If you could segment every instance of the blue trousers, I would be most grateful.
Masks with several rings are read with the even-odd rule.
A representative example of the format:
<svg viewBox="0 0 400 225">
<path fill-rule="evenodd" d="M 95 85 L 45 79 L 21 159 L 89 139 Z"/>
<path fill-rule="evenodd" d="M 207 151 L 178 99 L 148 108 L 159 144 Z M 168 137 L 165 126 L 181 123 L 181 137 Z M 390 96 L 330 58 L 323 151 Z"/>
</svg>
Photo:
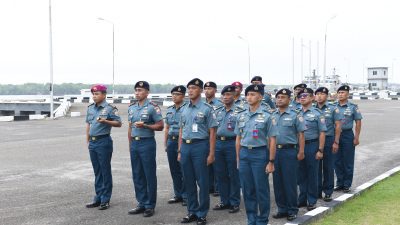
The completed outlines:
<svg viewBox="0 0 400 225">
<path fill-rule="evenodd" d="M 217 140 L 216 144 L 215 161 L 214 165 L 215 169 L 216 178 L 217 178 L 220 195 L 221 202 L 226 205 L 236 206 L 240 206 L 240 184 L 239 173 L 237 167 L 236 155 L 235 144 L 235 140 L 223 141 Z"/>
<path fill-rule="evenodd" d="M 311 205 L 316 204 L 318 197 L 318 171 L 319 161 L 315 157 L 318 150 L 319 145 L 318 141 L 310 143 L 305 145 L 305 159 L 299 162 L 299 175 L 298 180 L 300 192 L 298 200 L 299 204 L 307 203 Z"/>
<path fill-rule="evenodd" d="M 277 149 L 275 161 L 275 170 L 273 174 L 273 179 L 275 199 L 278 209 L 278 213 L 286 213 L 290 215 L 297 215 L 298 211 L 297 200 L 298 195 L 297 190 L 297 180 L 299 165 L 297 158 L 298 149 L 291 148 L 287 149 Z"/>
<path fill-rule="evenodd" d="M 157 193 L 157 187 L 156 164 L 156 143 L 154 137 L 143 139 L 138 141 L 132 140 L 130 148 L 130 152 L 132 172 L 136 198 L 138 202 L 138 206 L 148 209 L 154 209 L 156 205 Z"/>
<path fill-rule="evenodd" d="M 178 154 L 177 149 L 178 151 L 178 140 L 176 140 L 168 139 L 167 144 L 167 155 L 170 171 L 171 177 L 172 177 L 174 193 L 175 197 L 182 198 L 186 199 L 186 195 L 184 191 L 183 178 L 182 169 L 179 161 L 177 160 Z"/>
<path fill-rule="evenodd" d="M 264 225 L 268 224 L 268 219 L 270 211 L 270 193 L 268 175 L 266 172 L 266 166 L 269 159 L 269 151 L 265 146 L 263 147 L 248 149 L 241 146 L 239 161 L 239 173 L 243 195 L 247 218 L 248 225 Z"/>
<path fill-rule="evenodd" d="M 335 169 L 337 180 L 336 185 L 340 187 L 346 187 L 350 188 L 352 184 L 354 171 L 354 169 L 355 147 L 353 143 L 354 138 L 354 134 L 352 130 L 343 130 L 341 133 L 338 152 L 335 158 Z"/>
<path fill-rule="evenodd" d="M 111 161 L 113 150 L 113 142 L 111 137 L 107 137 L 98 140 L 89 142 L 89 152 L 91 161 L 95 176 L 95 192 L 96 194 L 93 200 L 95 202 L 100 202 L 102 203 L 109 202 L 111 198 L 113 185 L 112 179 L 111 166 Z"/>
<path fill-rule="evenodd" d="M 334 136 L 326 136 L 325 141 L 324 151 L 323 158 L 319 163 L 318 178 L 318 194 L 321 195 L 323 191 L 326 195 L 330 195 L 333 193 L 334 183 L 334 155 L 332 152 L 332 146 L 334 142 Z"/>
<path fill-rule="evenodd" d="M 209 185 L 209 173 L 207 165 L 207 159 L 209 152 L 209 140 L 204 140 L 194 143 L 190 144 L 182 143 L 181 150 L 181 163 L 183 171 L 184 181 L 184 185 L 186 190 L 187 198 L 187 207 L 189 214 L 194 214 L 198 217 L 206 217 L 210 206 Z M 197 185 L 199 188 L 199 193 L 197 190 Z"/>
</svg>

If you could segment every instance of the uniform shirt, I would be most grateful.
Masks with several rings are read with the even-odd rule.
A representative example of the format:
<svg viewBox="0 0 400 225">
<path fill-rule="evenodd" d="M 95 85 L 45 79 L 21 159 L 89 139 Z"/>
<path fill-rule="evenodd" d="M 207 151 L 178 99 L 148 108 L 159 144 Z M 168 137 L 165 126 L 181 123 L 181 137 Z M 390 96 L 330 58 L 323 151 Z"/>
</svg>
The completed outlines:
<svg viewBox="0 0 400 225">
<path fill-rule="evenodd" d="M 154 135 L 154 130 L 143 128 L 138 128 L 133 124 L 136 122 L 141 121 L 145 123 L 143 124 L 150 125 L 151 125 L 162 120 L 162 115 L 160 107 L 156 104 L 146 99 L 142 107 L 141 105 L 140 107 L 139 102 L 130 105 L 128 109 L 128 121 L 131 122 L 131 136 L 134 137 L 153 137 Z"/>
<path fill-rule="evenodd" d="M 216 115 L 212 106 L 211 105 L 200 100 L 195 105 L 191 102 L 185 105 L 182 112 L 179 125 L 182 130 L 182 139 L 205 139 L 209 138 L 209 129 L 217 127 Z"/>
<path fill-rule="evenodd" d="M 297 110 L 294 110 L 288 107 L 285 111 L 281 113 L 278 109 L 273 114 L 277 122 L 278 132 L 277 139 L 276 143 L 281 145 L 286 144 L 294 144 L 294 145 L 298 144 L 298 133 L 300 132 L 304 132 L 305 128 L 305 125 L 304 120 L 302 116 L 299 112 L 301 112 Z"/>
<path fill-rule="evenodd" d="M 342 117 L 339 112 L 339 110 L 336 105 L 327 102 L 320 108 L 318 107 L 318 103 L 316 106 L 323 114 L 325 118 L 326 126 L 327 127 L 326 136 L 334 136 L 335 134 L 335 123 L 336 121 L 340 121 Z"/>
<path fill-rule="evenodd" d="M 304 119 L 305 123 L 305 130 L 304 132 L 305 140 L 309 140 L 318 139 L 319 137 L 320 132 L 325 132 L 327 129 L 325 124 L 325 120 L 324 116 L 321 111 L 312 106 L 310 108 L 305 111 L 301 109 L 300 113 Z"/>
<path fill-rule="evenodd" d="M 166 123 L 169 127 L 168 135 L 174 136 L 178 136 L 179 134 L 179 129 L 180 129 L 179 125 L 181 114 L 186 103 L 183 103 L 182 105 L 177 108 L 176 109 L 176 105 L 169 106 L 167 110 L 166 115 L 165 121 Z"/>
<path fill-rule="evenodd" d="M 239 97 L 238 99 L 234 101 L 234 104 L 244 109 L 247 107 L 247 103 L 246 99 L 240 96 Z"/>
<path fill-rule="evenodd" d="M 340 115 L 342 116 L 341 120 L 342 130 L 348 130 L 353 128 L 353 121 L 357 120 L 361 120 L 362 118 L 361 112 L 356 104 L 350 102 L 346 102 L 344 105 L 340 105 L 338 101 L 336 104 L 336 105 L 339 110 Z"/>
<path fill-rule="evenodd" d="M 226 107 L 224 106 L 217 108 L 216 112 L 218 127 L 217 132 L 217 136 L 231 137 L 236 136 L 234 130 L 236 126 L 237 119 L 241 112 L 245 110 L 240 107 L 234 104 L 233 104 L 229 110 L 227 111 Z"/>
<path fill-rule="evenodd" d="M 90 124 L 90 128 L 89 133 L 90 136 L 96 136 L 110 134 L 112 126 L 107 124 L 101 123 L 100 124 L 97 120 L 99 117 L 104 118 L 108 120 L 121 122 L 121 118 L 118 114 L 118 109 L 114 106 L 108 103 L 105 100 L 97 106 L 94 102 L 88 106 L 86 119 L 86 123 Z"/>
<path fill-rule="evenodd" d="M 223 104 L 219 99 L 215 98 L 214 98 L 209 102 L 208 103 L 206 99 L 205 102 L 209 104 L 213 107 L 214 111 L 215 110 L 219 107 L 223 105 Z"/>
<path fill-rule="evenodd" d="M 235 134 L 241 137 L 241 143 L 240 141 L 241 146 L 250 147 L 257 147 L 266 146 L 268 142 L 269 137 L 277 136 L 278 132 L 276 125 L 275 117 L 272 117 L 270 112 L 266 111 L 259 107 L 255 112 L 251 112 L 247 109 L 243 112 L 240 115 L 235 128 Z"/>
<path fill-rule="evenodd" d="M 275 109 L 275 107 L 276 109 L 275 104 L 272 100 L 270 95 L 266 93 L 265 93 L 263 97 L 263 102 L 264 102 L 269 105 L 269 106 L 271 109 Z"/>
<path fill-rule="evenodd" d="M 290 102 L 289 107 L 295 110 L 297 109 L 301 109 L 302 107 L 300 102 L 296 102 L 296 99 L 294 99 Z"/>
</svg>

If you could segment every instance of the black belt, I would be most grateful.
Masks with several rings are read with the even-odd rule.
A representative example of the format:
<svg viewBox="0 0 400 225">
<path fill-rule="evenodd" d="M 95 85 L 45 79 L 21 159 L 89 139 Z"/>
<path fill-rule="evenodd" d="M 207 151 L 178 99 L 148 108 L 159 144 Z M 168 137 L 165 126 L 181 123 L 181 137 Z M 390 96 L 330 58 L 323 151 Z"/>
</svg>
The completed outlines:
<svg viewBox="0 0 400 225">
<path fill-rule="evenodd" d="M 342 129 L 342 131 L 352 131 L 354 129 L 350 128 L 352 129 Z"/>
<path fill-rule="evenodd" d="M 143 137 L 135 136 L 130 138 L 132 138 L 132 140 L 138 141 L 148 139 L 153 138 L 155 137 Z"/>
<path fill-rule="evenodd" d="M 236 140 L 236 136 L 226 137 L 228 136 L 217 136 L 217 140 L 224 141 L 232 140 Z"/>
<path fill-rule="evenodd" d="M 168 135 L 168 139 L 174 140 L 178 140 L 179 136 L 173 135 Z"/>
<path fill-rule="evenodd" d="M 105 138 L 110 136 L 110 134 L 105 134 L 105 135 L 91 136 L 90 135 L 90 140 L 93 141 L 94 141 Z"/>
<path fill-rule="evenodd" d="M 258 148 L 266 148 L 266 145 L 262 146 L 240 146 L 249 150 L 252 150 Z"/>
<path fill-rule="evenodd" d="M 187 144 L 191 144 L 207 140 L 208 139 L 182 139 L 183 141 L 183 143 Z"/>
<path fill-rule="evenodd" d="M 313 139 L 309 140 L 305 140 L 305 144 L 313 143 L 318 141 L 320 139 Z"/>
<path fill-rule="evenodd" d="M 277 144 L 276 147 L 278 149 L 290 149 L 297 148 L 297 145 L 295 144 Z"/>
</svg>

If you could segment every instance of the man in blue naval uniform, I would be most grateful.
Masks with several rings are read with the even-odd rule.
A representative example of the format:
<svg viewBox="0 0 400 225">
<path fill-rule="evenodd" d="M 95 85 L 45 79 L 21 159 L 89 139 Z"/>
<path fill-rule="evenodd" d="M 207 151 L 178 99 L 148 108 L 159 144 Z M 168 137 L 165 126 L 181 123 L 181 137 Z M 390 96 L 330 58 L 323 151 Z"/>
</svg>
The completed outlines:
<svg viewBox="0 0 400 225">
<path fill-rule="evenodd" d="M 274 219 L 286 218 L 291 221 L 297 218 L 298 209 L 297 200 L 297 183 L 298 169 L 299 165 L 298 161 L 304 159 L 304 129 L 305 129 L 303 117 L 299 114 L 300 110 L 295 110 L 289 107 L 291 92 L 289 89 L 282 89 L 277 92 L 275 97 L 276 101 L 277 109 L 273 114 L 277 122 L 278 134 L 276 138 L 277 150 L 275 161 L 275 170 L 273 174 L 273 179 L 275 199 L 278 211 L 273 217 Z"/>
<path fill-rule="evenodd" d="M 333 192 L 334 184 L 334 168 L 333 159 L 334 155 L 332 155 L 338 151 L 338 146 L 341 130 L 341 117 L 336 105 L 328 103 L 327 98 L 328 100 L 329 93 L 328 89 L 324 87 L 319 87 L 315 92 L 316 108 L 320 110 L 324 114 L 327 129 L 325 137 L 324 155 L 320 162 L 318 173 L 318 192 L 319 196 L 322 196 L 322 191 L 325 194 L 323 200 L 328 202 L 332 200 L 331 196 Z"/>
<path fill-rule="evenodd" d="M 263 98 L 263 102 L 267 104 L 268 105 L 270 109 L 276 109 L 275 104 L 272 100 L 270 94 L 264 92 Z M 262 85 L 263 87 L 263 89 L 265 85 L 262 83 L 262 77 L 260 76 L 255 76 L 251 79 L 251 83 L 254 85 Z"/>
<path fill-rule="evenodd" d="M 303 83 L 297 84 L 299 85 L 294 86 L 293 91 L 293 98 L 290 104 L 289 105 L 290 108 L 295 109 L 301 109 L 301 105 L 300 100 L 297 96 L 298 96 L 298 93 L 308 87 L 307 86 L 307 85 Z"/>
<path fill-rule="evenodd" d="M 348 101 L 350 87 L 346 85 L 342 85 L 337 91 L 338 95 L 338 101 L 336 105 L 339 110 L 340 115 L 342 116 L 341 125 L 342 131 L 340 136 L 339 145 L 339 149 L 335 157 L 335 170 L 337 179 L 336 184 L 335 190 L 342 190 L 345 192 L 349 192 L 352 184 L 354 169 L 355 146 L 359 145 L 359 138 L 361 130 L 361 124 L 362 116 L 360 111 L 357 105 Z M 355 121 L 355 133 L 353 133 L 353 127 Z"/>
<path fill-rule="evenodd" d="M 164 126 L 160 107 L 147 99 L 150 89 L 149 83 L 145 81 L 140 81 L 135 84 L 135 97 L 138 101 L 135 103 L 130 105 L 128 109 L 128 119 L 129 123 L 128 136 L 130 151 L 133 181 L 134 185 L 136 198 L 138 202 L 137 206 L 129 211 L 129 214 L 139 214 L 143 213 L 143 217 L 151 217 L 154 213 L 154 209 L 156 205 L 157 191 L 156 162 L 156 142 L 154 136 L 156 131 L 162 131 Z"/>
<path fill-rule="evenodd" d="M 86 138 L 90 155 L 90 157 L 95 176 L 95 192 L 96 194 L 92 202 L 86 205 L 87 208 L 92 208 L 99 207 L 100 210 L 104 210 L 110 207 L 109 203 L 111 198 L 113 184 L 112 184 L 111 161 L 113 149 L 113 142 L 110 136 L 111 128 L 114 127 L 121 127 L 122 125 L 120 117 L 118 115 L 118 109 L 106 102 L 106 86 L 102 85 L 96 85 L 91 88 L 92 96 L 94 103 L 88 106 L 86 120 Z"/>
<path fill-rule="evenodd" d="M 206 97 L 206 102 L 212 106 L 213 106 L 214 110 L 223 105 L 223 104 L 220 100 L 215 97 L 215 95 L 217 91 L 217 85 L 215 82 L 209 81 L 204 84 L 204 93 Z M 219 196 L 219 194 L 218 183 L 215 175 L 215 171 L 214 164 L 213 164 L 209 166 L 209 192 L 213 194 L 215 196 Z"/>
<path fill-rule="evenodd" d="M 215 158 L 215 162 L 214 165 L 220 193 L 220 203 L 213 208 L 215 210 L 220 210 L 229 209 L 229 213 L 235 213 L 239 211 L 240 199 L 240 182 L 237 167 L 235 145 L 236 135 L 234 132 L 238 115 L 245 110 L 234 104 L 234 98 L 235 86 L 229 85 L 223 88 L 221 92 L 222 98 L 224 105 L 217 108 L 216 112 L 218 124 L 217 135 Z"/>
<path fill-rule="evenodd" d="M 210 206 L 208 166 L 214 162 L 215 152 L 216 130 L 217 125 L 216 116 L 213 107 L 209 104 L 201 100 L 201 94 L 203 90 L 203 83 L 200 79 L 196 78 L 190 81 L 187 85 L 190 101 L 185 107 L 181 115 L 180 126 L 178 158 L 182 164 L 184 179 L 184 184 L 187 195 L 187 204 L 188 212 L 187 216 L 182 219 L 181 223 L 190 223 L 197 220 L 197 225 L 203 225 L 207 223 L 206 217 Z M 199 187 L 199 194 L 197 191 L 197 184 Z"/>
<path fill-rule="evenodd" d="M 173 183 L 174 197 L 167 202 L 170 204 L 182 202 L 184 206 L 186 203 L 186 195 L 184 191 L 183 178 L 181 165 L 177 159 L 178 157 L 178 150 L 179 128 L 180 117 L 184 107 L 186 104 L 184 101 L 186 90 L 185 86 L 179 85 L 172 88 L 171 93 L 174 104 L 168 107 L 165 120 L 165 129 L 164 142 L 166 149 L 170 171 Z"/>
<path fill-rule="evenodd" d="M 238 120 L 235 128 L 235 132 L 237 136 L 235 144 L 240 178 L 243 195 L 247 217 L 247 223 L 250 225 L 264 225 L 268 224 L 268 219 L 270 211 L 270 194 L 268 177 L 274 170 L 274 164 L 276 144 L 276 136 L 278 132 L 276 126 L 276 122 L 270 112 L 263 110 L 260 106 L 264 93 L 264 89 L 262 85 L 251 85 L 246 88 L 245 93 L 249 107 L 246 111 L 241 113 Z"/>
<path fill-rule="evenodd" d="M 236 81 L 231 84 L 231 85 L 235 86 L 234 100 L 234 104 L 240 106 L 241 108 L 245 108 L 244 105 L 246 104 L 246 100 L 241 95 L 243 88 L 243 84 L 240 82 Z"/>
<path fill-rule="evenodd" d="M 304 119 L 305 123 L 305 129 L 304 133 L 305 139 L 305 159 L 300 162 L 299 169 L 299 176 L 298 180 L 300 192 L 298 200 L 299 203 L 299 207 L 303 207 L 307 206 L 308 211 L 316 208 L 316 204 L 318 197 L 318 171 L 319 161 L 323 156 L 325 140 L 325 133 L 327 129 L 325 123 L 325 118 L 321 111 L 312 106 L 312 104 L 314 97 L 312 88 L 306 88 L 299 92 L 298 96 L 302 105 L 300 113 Z"/>
</svg>

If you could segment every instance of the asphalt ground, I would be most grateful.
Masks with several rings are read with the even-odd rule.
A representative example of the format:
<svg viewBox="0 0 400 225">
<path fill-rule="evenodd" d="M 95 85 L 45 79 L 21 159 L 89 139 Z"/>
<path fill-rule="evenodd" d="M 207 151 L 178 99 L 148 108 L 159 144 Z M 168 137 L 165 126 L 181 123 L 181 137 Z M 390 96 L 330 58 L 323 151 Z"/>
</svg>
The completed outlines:
<svg viewBox="0 0 400 225">
<path fill-rule="evenodd" d="M 179 224 L 180 219 L 187 214 L 186 208 L 178 204 L 170 205 L 166 201 L 173 196 L 171 179 L 166 155 L 162 141 L 163 132 L 157 132 L 157 162 L 158 196 L 155 216 L 146 219 L 141 215 L 128 215 L 127 211 L 136 205 L 132 180 L 127 135 L 127 104 L 116 104 L 124 121 L 123 128 L 113 128 L 112 135 L 114 142 L 114 150 L 112 164 L 114 186 L 110 209 L 103 211 L 95 209 L 86 209 L 84 204 L 91 201 L 94 193 L 94 177 L 85 140 L 85 127 L 84 116 L 72 118 L 68 117 L 55 120 L 8 122 L 0 123 L 0 225 L 10 224 L 118 224 Z M 400 164 L 400 128 L 400 101 L 390 101 L 384 100 L 368 101 L 356 101 L 359 105 L 364 118 L 360 140 L 361 144 L 356 149 L 354 188 L 363 183 Z M 209 224 L 246 224 L 246 216 L 242 201 L 240 213 L 230 214 L 226 211 L 218 212 L 210 209 L 207 220 Z M 288 222 L 284 219 L 274 220 L 271 215 L 276 212 L 272 184 L 272 178 L 270 175 L 271 199 L 271 207 L 270 224 L 283 224 Z M 85 115 L 86 105 L 75 103 L 70 111 L 80 111 Z M 211 207 L 220 201 L 218 197 L 211 196 Z M 299 216 L 306 213 L 305 209 L 300 209 Z M 319 200 L 318 205 L 324 205 L 323 201 Z M 333 193 L 335 197 L 343 193 Z"/>
</svg>

